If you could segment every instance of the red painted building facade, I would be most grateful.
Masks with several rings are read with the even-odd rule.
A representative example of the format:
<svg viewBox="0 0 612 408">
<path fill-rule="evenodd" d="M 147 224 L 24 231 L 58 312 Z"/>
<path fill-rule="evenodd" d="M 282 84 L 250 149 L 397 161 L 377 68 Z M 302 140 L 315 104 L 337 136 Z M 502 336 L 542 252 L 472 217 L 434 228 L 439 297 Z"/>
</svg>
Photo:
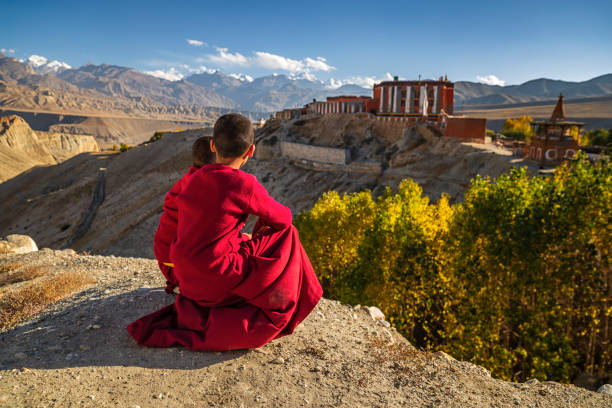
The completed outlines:
<svg viewBox="0 0 612 408">
<path fill-rule="evenodd" d="M 563 103 L 563 96 L 560 95 L 549 121 L 532 122 L 532 126 L 536 127 L 535 135 L 531 141 L 526 147 L 526 156 L 529 160 L 537 163 L 541 166 L 555 166 L 561 163 L 565 159 L 571 158 L 581 149 L 574 136 L 573 132 L 577 136 L 582 128 L 585 124 L 581 122 L 572 122 L 566 120 Z"/>
</svg>

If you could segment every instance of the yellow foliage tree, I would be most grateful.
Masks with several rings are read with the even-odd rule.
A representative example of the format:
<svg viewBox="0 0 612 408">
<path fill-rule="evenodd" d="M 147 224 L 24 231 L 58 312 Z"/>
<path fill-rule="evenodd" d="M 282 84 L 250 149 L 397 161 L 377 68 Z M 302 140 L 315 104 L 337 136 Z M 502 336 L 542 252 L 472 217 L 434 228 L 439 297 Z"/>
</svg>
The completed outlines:
<svg viewBox="0 0 612 408">
<path fill-rule="evenodd" d="M 375 201 L 368 192 L 344 195 L 333 192 L 325 194 L 310 211 L 301 214 L 295 219 L 303 244 L 324 287 L 325 295 L 345 302 L 375 305 L 383 310 L 391 323 L 417 346 L 444 350 L 458 358 L 484 365 L 498 378 L 520 380 L 535 378 L 569 382 L 580 369 L 603 376 L 612 369 L 612 273 L 610 257 L 612 237 L 612 167 L 608 160 L 593 164 L 580 155 L 574 162 L 558 169 L 554 178 L 529 177 L 525 170 L 515 170 L 496 179 L 478 178 L 473 181 L 462 204 L 450 205 L 446 196 L 433 205 L 415 182 L 405 179 L 395 195 L 389 190 Z"/>
<path fill-rule="evenodd" d="M 534 132 L 531 124 L 534 120 L 529 116 L 521 116 L 518 118 L 508 118 L 504 123 L 502 134 L 503 133 L 509 137 L 528 141 L 534 136 Z"/>
</svg>

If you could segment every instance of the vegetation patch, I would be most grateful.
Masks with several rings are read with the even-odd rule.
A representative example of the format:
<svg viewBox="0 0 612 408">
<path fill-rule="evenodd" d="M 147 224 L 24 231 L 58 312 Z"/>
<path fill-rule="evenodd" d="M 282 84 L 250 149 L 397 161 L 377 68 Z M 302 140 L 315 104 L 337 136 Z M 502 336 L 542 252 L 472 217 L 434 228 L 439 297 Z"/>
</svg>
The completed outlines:
<svg viewBox="0 0 612 408">
<path fill-rule="evenodd" d="M 603 378 L 612 370 L 612 262 L 612 167 L 609 161 L 590 163 L 581 153 L 577 159 L 557 169 L 554 177 L 529 177 L 525 169 L 516 169 L 495 179 L 477 178 L 471 182 L 463 203 L 450 205 L 447 196 L 432 204 L 415 182 L 404 179 L 395 195 L 389 189 L 374 201 L 369 191 L 340 196 L 336 191 L 325 194 L 310 211 L 300 214 L 295 221 L 300 237 L 327 296 L 345 303 L 374 305 L 379 307 L 395 327 L 417 347 L 445 351 L 457 359 L 469 361 L 487 368 L 498 378 L 523 381 L 530 378 L 569 382 L 582 370 Z"/>
<path fill-rule="evenodd" d="M 1 264 L 0 267 L 0 274 L 13 271 L 23 266 L 23 263 L 19 262 L 15 262 L 17 263 L 11 263 Z"/>
<path fill-rule="evenodd" d="M 12 284 L 26 281 L 34 279 L 38 277 L 43 276 L 48 274 L 50 269 L 49 267 L 39 266 L 29 266 L 12 272 L 0 275 L 0 287 L 3 287 Z"/>
<path fill-rule="evenodd" d="M 584 146 L 595 146 L 612 147 L 612 129 L 605 129 L 601 128 L 603 129 L 598 129 L 584 132 L 581 136 L 580 140 L 580 144 Z"/>
<path fill-rule="evenodd" d="M 55 302 L 64 298 L 81 288 L 95 281 L 92 278 L 82 273 L 73 271 L 56 274 L 51 274 L 51 269 L 42 267 L 41 270 L 49 273 L 44 276 L 36 275 L 39 279 L 36 279 L 23 286 L 10 290 L 6 290 L 0 293 L 0 330 L 4 330 L 30 318 Z M 42 271 L 38 270 L 35 274 Z"/>
</svg>

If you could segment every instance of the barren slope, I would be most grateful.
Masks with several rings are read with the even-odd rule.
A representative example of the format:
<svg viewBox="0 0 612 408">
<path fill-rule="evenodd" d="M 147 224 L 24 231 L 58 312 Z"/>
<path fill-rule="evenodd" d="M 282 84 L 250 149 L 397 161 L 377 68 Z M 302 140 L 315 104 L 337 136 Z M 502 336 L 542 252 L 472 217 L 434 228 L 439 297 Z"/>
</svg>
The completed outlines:
<svg viewBox="0 0 612 408">
<path fill-rule="evenodd" d="M 308 120 L 269 126 L 258 131 L 256 157 L 264 151 L 266 159 L 253 159 L 243 169 L 256 175 L 273 197 L 289 206 L 295 214 L 310 207 L 326 191 L 354 192 L 368 189 L 379 195 L 387 185 L 395 189 L 403 178 L 411 177 L 422 185 L 425 193 L 434 199 L 447 192 L 453 199 L 460 199 L 471 178 L 478 174 L 495 176 L 522 162 L 504 153 L 490 151 L 480 146 L 471 145 L 410 130 L 387 129 L 376 123 L 363 122 L 359 119 L 344 116 Z M 99 206 L 88 232 L 71 246 L 76 249 L 114 255 L 152 257 L 153 237 L 161 213 L 164 195 L 185 172 L 190 164 L 190 149 L 194 140 L 209 131 L 190 130 L 165 135 L 160 141 L 119 154 L 81 155 L 52 168 L 34 169 L 0 186 L 0 195 L 7 198 L 0 206 L 0 230 L 3 234 L 26 233 L 43 246 L 61 248 L 71 239 L 87 212 L 100 168 L 105 168 L 105 201 Z M 381 173 L 355 173 L 339 169 L 328 171 L 314 170 L 276 154 L 280 139 L 329 146 L 345 145 L 351 150 L 354 160 L 377 160 L 385 163 L 386 169 Z"/>
<path fill-rule="evenodd" d="M 149 349 L 137 346 L 128 335 L 125 326 L 135 319 L 172 302 L 174 297 L 163 292 L 163 281 L 154 260 L 92 256 L 76 256 L 70 252 L 45 250 L 25 255 L 0 255 L 0 264 L 20 261 L 28 265 L 46 265 L 64 271 L 83 270 L 98 281 L 76 295 L 58 303 L 35 319 L 0 334 L 0 402 L 7 407 L 42 406 L 203 407 L 285 406 L 344 407 L 484 407 L 610 407 L 612 397 L 571 386 L 552 382 L 540 383 L 536 381 L 520 384 L 492 379 L 485 369 L 466 362 L 459 362 L 442 353 L 427 353 L 415 350 L 403 337 L 380 321 L 373 321 L 367 311 L 324 299 L 292 335 L 275 340 L 260 349 L 223 352 L 194 352 L 183 348 Z"/>
</svg>

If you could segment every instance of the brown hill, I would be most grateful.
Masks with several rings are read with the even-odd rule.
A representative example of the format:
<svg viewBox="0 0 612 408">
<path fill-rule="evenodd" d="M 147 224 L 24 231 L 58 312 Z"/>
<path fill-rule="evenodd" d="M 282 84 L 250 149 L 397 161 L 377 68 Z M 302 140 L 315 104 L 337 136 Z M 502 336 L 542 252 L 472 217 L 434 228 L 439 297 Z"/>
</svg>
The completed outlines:
<svg viewBox="0 0 612 408">
<path fill-rule="evenodd" d="M 53 165 L 80 153 L 100 150 L 92 136 L 68 135 L 44 132 L 34 132 L 24 120 L 18 116 L 13 115 L 0 118 L 0 182 L 7 180 L 33 167 Z"/>
<path fill-rule="evenodd" d="M 352 192 L 369 189 L 378 195 L 387 185 L 395 189 L 403 178 L 411 177 L 422 185 L 426 194 L 436 200 L 444 191 L 456 200 L 460 199 L 470 180 L 477 174 L 495 176 L 522 162 L 506 153 L 435 136 L 422 129 L 389 128 L 380 123 L 345 115 L 338 115 L 278 124 L 270 124 L 257 132 L 256 159 L 248 162 L 244 169 L 256 175 L 275 198 L 289 206 L 295 214 L 311 206 L 326 191 Z M 115 255 L 152 257 L 152 240 L 161 212 L 164 195 L 186 171 L 190 163 L 190 148 L 195 139 L 210 130 L 190 130 L 167 134 L 159 141 L 118 154 L 96 154 L 80 155 L 49 169 L 34 169 L 0 186 L 0 194 L 8 199 L 0 205 L 0 229 L 4 234 L 23 233 L 31 236 L 42 246 L 61 248 L 73 239 L 92 202 L 93 191 L 97 190 L 99 169 L 103 168 L 105 199 L 95 210 L 95 216 L 85 234 L 70 245 L 76 249 Z M 353 171 L 349 168 L 336 167 L 328 168 L 314 167 L 280 155 L 280 140 L 331 146 L 343 145 L 349 149 L 355 162 L 368 161 L 382 164 L 383 171 Z"/>
<path fill-rule="evenodd" d="M 538 120 L 545 120 L 549 118 L 557 101 L 547 101 L 545 102 L 525 103 L 505 105 L 475 106 L 464 106 L 457 112 L 469 116 L 487 118 L 487 127 L 494 130 L 501 130 L 506 119 L 526 115 Z M 585 129 L 612 128 L 612 97 L 603 97 L 599 98 L 571 99 L 564 101 L 565 110 L 568 120 L 578 121 L 586 123 Z"/>
<path fill-rule="evenodd" d="M 132 117 L 152 119 L 209 121 L 219 115 L 219 109 L 234 106 L 233 102 L 211 90 L 183 81 L 175 83 L 140 73 L 132 69 L 107 65 L 95 66 L 91 65 L 62 72 L 63 78 L 49 74 L 39 75 L 32 68 L 20 63 L 17 59 L 0 55 L 0 106 L 6 109 L 10 109 L 63 114 L 75 114 L 111 117 Z"/>
<path fill-rule="evenodd" d="M 56 164 L 56 161 L 47 148 L 39 139 L 23 119 L 17 116 L 0 117 L 0 182 L 7 180 L 24 171 L 34 166 Z"/>
</svg>

